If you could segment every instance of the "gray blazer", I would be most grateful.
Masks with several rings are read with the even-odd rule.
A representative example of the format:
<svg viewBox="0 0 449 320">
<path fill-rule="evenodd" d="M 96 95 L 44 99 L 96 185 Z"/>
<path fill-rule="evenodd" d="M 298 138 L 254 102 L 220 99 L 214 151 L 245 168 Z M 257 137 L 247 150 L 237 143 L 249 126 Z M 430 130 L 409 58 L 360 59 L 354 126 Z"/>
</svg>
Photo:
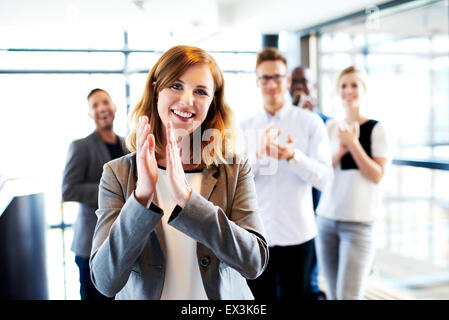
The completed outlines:
<svg viewBox="0 0 449 320">
<path fill-rule="evenodd" d="M 98 219 L 93 240 L 93 245 L 90 259 L 91 277 L 96 288 L 106 296 L 116 296 L 116 299 L 160 299 L 164 283 L 166 249 L 161 220 L 162 214 L 170 214 L 169 224 L 197 241 L 197 258 L 204 287 L 209 299 L 254 299 L 245 279 L 254 279 L 262 273 L 268 263 L 268 248 L 264 235 L 263 225 L 258 213 L 255 187 L 251 170 L 247 160 L 235 159 L 238 163 L 231 165 L 222 165 L 203 170 L 201 193 L 192 192 L 186 206 L 181 210 L 170 212 L 163 212 L 158 206 L 158 201 L 156 196 L 149 208 L 143 206 L 133 197 L 137 178 L 135 152 L 120 158 L 105 164 L 100 184 L 99 208 L 96 212 Z"/>
<path fill-rule="evenodd" d="M 70 145 L 67 156 L 67 159 L 63 175 L 62 188 L 62 201 L 75 201 L 80 203 L 79 211 L 77 217 L 74 227 L 74 236 L 71 249 L 78 256 L 88 258 L 90 254 L 92 239 L 97 219 L 95 212 L 98 207 L 98 188 L 104 164 L 112 159 L 104 142 L 96 130 L 95 131 L 85 138 L 73 141 Z M 125 155 L 129 152 L 122 137 L 118 137 Z"/>
</svg>

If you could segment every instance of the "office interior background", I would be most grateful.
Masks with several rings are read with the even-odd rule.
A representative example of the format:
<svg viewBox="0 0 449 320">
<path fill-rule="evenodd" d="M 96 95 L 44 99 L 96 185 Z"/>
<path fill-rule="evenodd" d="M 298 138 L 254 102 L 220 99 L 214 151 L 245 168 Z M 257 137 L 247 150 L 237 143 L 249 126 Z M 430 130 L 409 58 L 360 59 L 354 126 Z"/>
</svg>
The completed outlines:
<svg viewBox="0 0 449 320">
<path fill-rule="evenodd" d="M 342 118 L 343 111 L 336 89 L 336 78 L 340 70 L 352 64 L 366 70 L 369 78 L 366 113 L 385 123 L 391 134 L 393 160 L 384 182 L 383 212 L 379 215 L 376 236 L 377 253 L 366 291 L 366 299 L 449 299 L 449 35 L 448 30 L 449 0 L 390 1 L 358 0 L 326 1 L 189 0 L 117 0 L 111 1 L 1 0 L 0 8 L 0 217 L 9 203 L 8 194 L 42 193 L 42 227 L 44 231 L 45 290 L 47 299 L 79 299 L 79 274 L 70 249 L 77 210 L 77 203 L 61 203 L 61 183 L 68 147 L 72 140 L 84 137 L 94 130 L 94 123 L 88 116 L 86 96 L 91 89 L 98 87 L 107 89 L 118 109 L 114 123 L 115 131 L 124 137 L 127 133 L 127 112 L 134 107 L 142 93 L 147 73 L 162 52 L 174 45 L 183 44 L 198 46 L 208 51 L 214 56 L 225 75 L 227 99 L 239 122 L 259 112 L 263 107 L 254 72 L 256 55 L 266 45 L 275 45 L 287 56 L 290 70 L 300 64 L 309 68 L 312 81 L 312 91 L 322 112 L 334 118 Z M 325 286 L 322 277 L 319 284 Z"/>
</svg>

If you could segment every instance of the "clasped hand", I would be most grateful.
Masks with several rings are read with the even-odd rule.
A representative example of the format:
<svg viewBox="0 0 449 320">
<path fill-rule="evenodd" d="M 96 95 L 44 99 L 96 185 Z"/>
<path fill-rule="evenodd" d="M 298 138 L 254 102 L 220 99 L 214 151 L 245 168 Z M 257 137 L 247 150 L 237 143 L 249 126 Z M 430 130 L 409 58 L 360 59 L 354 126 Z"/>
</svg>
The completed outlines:
<svg viewBox="0 0 449 320">
<path fill-rule="evenodd" d="M 340 154 L 344 154 L 349 151 L 349 148 L 352 144 L 357 143 L 359 136 L 360 133 L 359 124 L 356 122 L 349 124 L 345 121 L 344 121 L 339 124 L 338 129 L 338 136 L 340 140 Z"/>
<path fill-rule="evenodd" d="M 158 165 L 155 154 L 155 139 L 153 134 L 150 134 L 150 127 L 147 116 L 143 116 L 139 118 L 136 134 L 136 154 L 137 176 L 137 186 L 135 192 L 136 199 L 144 206 L 149 207 L 154 197 L 158 176 Z M 170 195 L 175 203 L 183 208 L 186 204 L 190 196 L 192 190 L 186 179 L 181 160 L 179 149 L 175 137 L 173 127 L 170 121 L 166 127 L 166 146 L 165 155 L 167 175 L 169 182 Z"/>
<path fill-rule="evenodd" d="M 280 160 L 288 160 L 294 156 L 294 143 L 292 138 L 290 134 L 288 134 L 287 142 L 284 144 L 279 144 L 278 139 L 282 132 L 281 130 L 277 130 L 277 132 L 272 133 L 273 128 L 273 124 L 270 124 L 264 133 L 260 141 L 259 146 L 257 152 L 257 156 L 259 159 L 266 155 L 273 158 Z"/>
</svg>

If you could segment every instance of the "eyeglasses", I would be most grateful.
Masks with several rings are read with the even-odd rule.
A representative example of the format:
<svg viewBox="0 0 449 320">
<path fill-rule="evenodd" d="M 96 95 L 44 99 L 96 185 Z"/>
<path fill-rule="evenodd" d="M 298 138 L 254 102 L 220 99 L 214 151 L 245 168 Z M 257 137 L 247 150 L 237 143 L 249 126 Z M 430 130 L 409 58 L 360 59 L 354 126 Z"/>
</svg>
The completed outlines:
<svg viewBox="0 0 449 320">
<path fill-rule="evenodd" d="M 276 74 L 277 75 L 269 76 L 263 76 L 256 78 L 263 84 L 269 84 L 267 83 L 271 80 L 274 80 L 274 82 L 278 83 L 282 82 L 280 81 L 286 77 L 286 75 L 282 75 Z"/>
</svg>

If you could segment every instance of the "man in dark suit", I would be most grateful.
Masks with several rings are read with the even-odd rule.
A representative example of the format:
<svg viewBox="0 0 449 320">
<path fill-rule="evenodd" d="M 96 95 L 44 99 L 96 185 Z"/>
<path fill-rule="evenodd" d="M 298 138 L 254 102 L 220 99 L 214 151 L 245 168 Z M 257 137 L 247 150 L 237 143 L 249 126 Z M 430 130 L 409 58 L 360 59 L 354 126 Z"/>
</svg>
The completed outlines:
<svg viewBox="0 0 449 320">
<path fill-rule="evenodd" d="M 124 139 L 113 132 L 113 122 L 117 108 L 112 102 L 110 95 L 104 89 L 94 89 L 88 94 L 89 117 L 93 119 L 97 129 L 85 138 L 73 141 L 69 148 L 66 165 L 63 173 L 62 192 L 62 201 L 75 201 L 80 203 L 78 215 L 74 227 L 74 236 L 71 249 L 75 254 L 75 261 L 79 268 L 80 274 L 80 292 L 82 300 L 99 300 L 108 298 L 99 293 L 93 285 L 90 277 L 89 260 L 93 236 L 97 220 L 95 212 L 98 208 L 98 194 L 99 184 L 103 169 L 103 165 L 111 160 L 122 156 L 128 153 Z"/>
</svg>

